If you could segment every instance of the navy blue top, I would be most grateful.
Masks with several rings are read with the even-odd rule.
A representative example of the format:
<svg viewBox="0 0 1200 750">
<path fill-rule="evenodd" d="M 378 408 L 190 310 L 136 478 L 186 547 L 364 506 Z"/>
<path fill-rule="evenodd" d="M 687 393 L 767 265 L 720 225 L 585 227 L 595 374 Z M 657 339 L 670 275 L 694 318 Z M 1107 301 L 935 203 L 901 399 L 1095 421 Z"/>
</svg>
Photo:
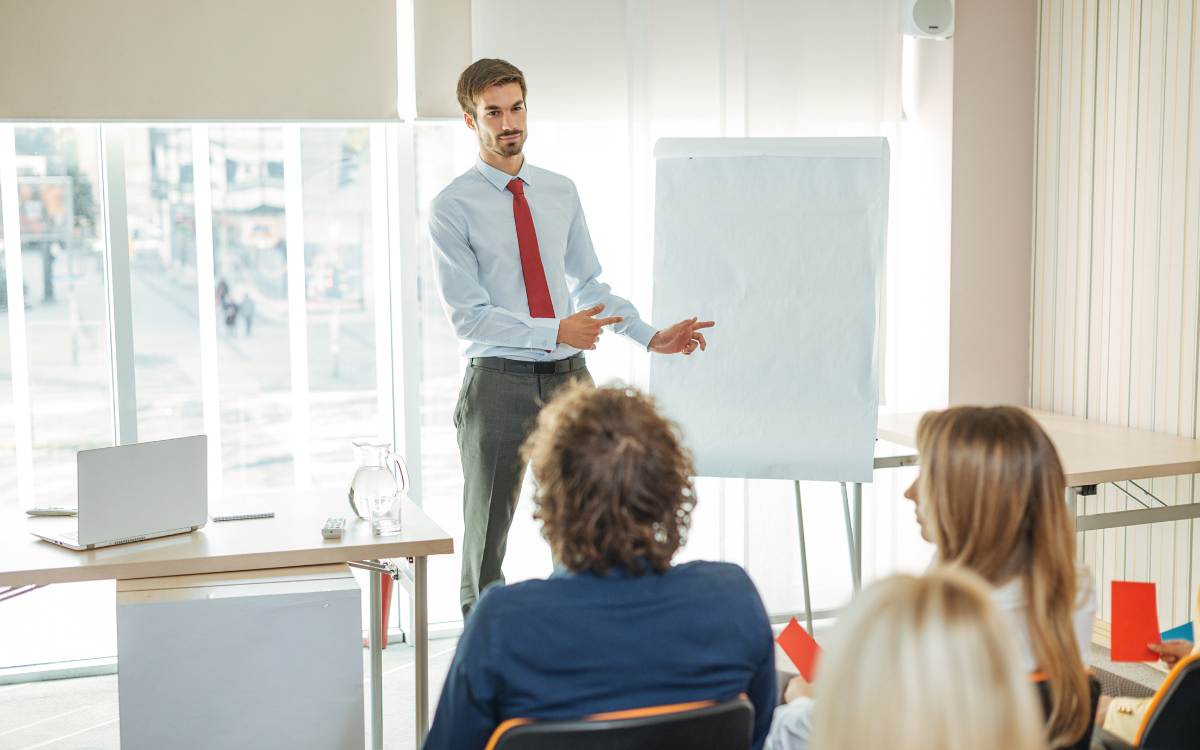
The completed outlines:
<svg viewBox="0 0 1200 750">
<path fill-rule="evenodd" d="M 770 725 L 777 690 L 772 633 L 762 601 L 746 572 L 735 564 L 699 561 L 677 565 L 664 572 L 634 576 L 621 569 L 607 575 L 558 573 L 549 578 L 486 589 L 469 616 L 442 691 L 425 750 L 482 750 L 500 722 L 515 717 L 545 720 L 578 719 L 594 713 L 710 699 L 724 701 L 746 692 L 755 708 L 754 750 L 761 748 Z"/>
</svg>

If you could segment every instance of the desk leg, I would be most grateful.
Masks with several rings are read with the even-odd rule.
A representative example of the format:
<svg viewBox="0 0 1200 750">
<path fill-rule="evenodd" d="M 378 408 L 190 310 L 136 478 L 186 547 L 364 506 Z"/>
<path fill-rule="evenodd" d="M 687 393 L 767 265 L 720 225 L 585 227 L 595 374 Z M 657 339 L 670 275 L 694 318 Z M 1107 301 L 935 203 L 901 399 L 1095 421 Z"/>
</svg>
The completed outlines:
<svg viewBox="0 0 1200 750">
<path fill-rule="evenodd" d="M 369 645 L 371 718 L 371 745 L 374 750 L 382 750 L 383 746 L 382 675 L 382 646 L 383 632 L 381 620 L 382 614 L 382 571 L 371 568 L 369 581 L 370 623 L 370 638 Z"/>
<path fill-rule="evenodd" d="M 808 567 L 807 562 L 801 491 L 800 483 L 797 479 L 794 483 L 796 510 L 800 548 L 802 580 L 803 584 L 806 626 L 809 633 L 813 634 L 813 613 L 811 605 Z"/>
<path fill-rule="evenodd" d="M 415 717 L 416 749 L 420 750 L 426 737 L 429 725 L 429 673 L 429 657 L 427 598 L 427 558 L 423 556 L 413 557 L 413 631 L 415 651 Z"/>
<path fill-rule="evenodd" d="M 1067 500 L 1068 510 L 1073 528 L 1077 529 L 1078 523 L 1078 507 L 1079 489 L 1076 487 L 1067 487 Z M 1076 540 L 1076 559 L 1078 563 L 1082 563 L 1084 559 L 1085 553 L 1082 540 L 1086 538 L 1077 531 Z"/>
</svg>

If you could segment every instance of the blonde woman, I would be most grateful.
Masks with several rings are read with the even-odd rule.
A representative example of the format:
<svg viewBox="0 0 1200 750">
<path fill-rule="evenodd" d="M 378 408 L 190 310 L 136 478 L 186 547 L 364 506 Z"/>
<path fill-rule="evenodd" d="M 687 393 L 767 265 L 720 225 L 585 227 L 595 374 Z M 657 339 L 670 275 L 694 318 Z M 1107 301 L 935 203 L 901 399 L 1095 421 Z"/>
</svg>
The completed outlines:
<svg viewBox="0 0 1200 750">
<path fill-rule="evenodd" d="M 829 750 L 1045 750 L 1044 731 L 1033 688 L 1019 664 L 1007 623 L 990 599 L 986 585 L 978 576 L 957 567 L 937 569 L 925 577 L 897 576 L 879 582 L 866 589 L 840 621 L 834 640 L 822 662 L 813 721 L 815 749 Z"/>
<path fill-rule="evenodd" d="M 1090 637 L 1096 605 L 1090 574 L 1075 565 L 1075 530 L 1065 502 L 1065 480 L 1058 455 L 1047 435 L 1030 415 L 1017 407 L 960 407 L 924 414 L 917 428 L 917 444 L 922 466 L 918 478 L 905 494 L 913 502 L 923 538 L 935 543 L 937 562 L 959 564 L 982 576 L 994 588 L 993 600 L 1010 622 L 1019 647 L 1020 667 L 1026 671 L 1046 674 L 1050 699 L 1049 734 L 1051 748 L 1068 745 L 1082 736 L 1091 723 L 1090 694 L 1082 651 Z"/>
<path fill-rule="evenodd" d="M 1051 747 L 1067 746 L 1083 735 L 1090 723 L 1090 697 L 1082 649 L 1089 639 L 1096 605 L 1089 574 L 1074 565 L 1074 528 L 1066 508 L 1064 475 L 1055 448 L 1038 424 L 1025 411 L 1012 407 L 957 407 L 923 415 L 916 432 L 922 472 L 904 495 L 913 501 L 922 536 L 936 546 L 935 563 L 955 563 L 976 573 L 992 586 L 992 599 L 1009 623 L 1018 647 L 1018 667 L 1028 673 L 1039 671 L 1047 676 L 1050 700 L 1049 735 Z M 767 746 L 773 750 L 802 750 L 810 745 L 812 700 L 798 678 L 788 688 L 788 704 L 777 708 Z"/>
</svg>

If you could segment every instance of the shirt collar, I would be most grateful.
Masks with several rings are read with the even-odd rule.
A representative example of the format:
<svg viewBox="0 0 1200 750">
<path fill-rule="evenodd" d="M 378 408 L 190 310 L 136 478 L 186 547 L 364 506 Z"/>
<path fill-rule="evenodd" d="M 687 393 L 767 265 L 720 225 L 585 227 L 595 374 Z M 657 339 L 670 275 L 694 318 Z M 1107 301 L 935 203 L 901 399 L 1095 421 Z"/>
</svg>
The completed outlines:
<svg viewBox="0 0 1200 750">
<path fill-rule="evenodd" d="M 482 158 L 477 156 L 476 170 L 496 188 L 501 191 L 506 191 L 508 183 L 515 177 L 486 163 Z M 529 164 L 528 159 L 524 159 L 522 166 L 516 177 L 522 180 L 526 186 L 530 185 L 529 174 L 531 170 Z"/>
</svg>

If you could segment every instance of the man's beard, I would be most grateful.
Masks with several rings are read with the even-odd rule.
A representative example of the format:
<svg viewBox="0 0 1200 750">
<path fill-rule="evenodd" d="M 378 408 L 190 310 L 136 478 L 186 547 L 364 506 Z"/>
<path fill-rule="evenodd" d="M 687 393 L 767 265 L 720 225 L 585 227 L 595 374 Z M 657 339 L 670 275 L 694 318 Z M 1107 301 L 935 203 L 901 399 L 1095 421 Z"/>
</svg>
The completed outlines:
<svg viewBox="0 0 1200 750">
<path fill-rule="evenodd" d="M 492 152 L 502 156 L 509 157 L 521 154 L 525 138 L 522 132 L 521 137 L 516 141 L 511 143 L 507 143 L 501 140 L 499 135 L 492 138 L 491 144 L 487 146 Z"/>
</svg>

